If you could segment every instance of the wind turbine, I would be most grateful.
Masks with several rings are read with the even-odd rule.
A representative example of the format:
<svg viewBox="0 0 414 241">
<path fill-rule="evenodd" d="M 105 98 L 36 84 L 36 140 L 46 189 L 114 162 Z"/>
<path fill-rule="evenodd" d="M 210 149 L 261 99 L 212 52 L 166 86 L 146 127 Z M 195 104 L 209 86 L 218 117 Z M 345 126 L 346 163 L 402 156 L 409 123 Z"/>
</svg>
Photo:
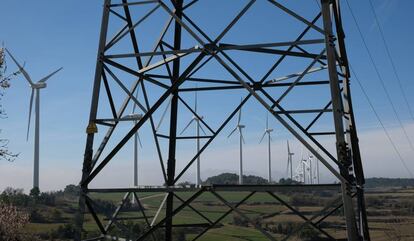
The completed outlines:
<svg viewBox="0 0 414 241">
<path fill-rule="evenodd" d="M 199 116 L 197 111 L 198 103 L 197 91 L 195 91 L 194 113 L 197 115 L 194 115 L 185 127 L 181 132 L 180 135 L 184 133 L 194 121 L 196 124 L 196 139 L 197 153 L 201 152 L 200 151 L 200 129 L 206 136 L 207 134 L 206 133 L 200 124 L 200 120 L 204 118 L 203 116 Z M 197 167 L 196 174 L 196 185 L 198 188 L 201 184 L 200 165 L 200 155 L 198 155 L 197 160 L 197 164 L 196 169 Z"/>
<path fill-rule="evenodd" d="M 313 159 L 313 155 L 310 155 L 310 153 L 308 158 L 309 164 L 309 174 L 310 184 L 313 184 L 314 182 L 314 176 L 312 163 Z"/>
<path fill-rule="evenodd" d="M 272 140 L 271 136 L 271 132 L 273 132 L 273 129 L 269 128 L 268 118 L 268 114 L 267 113 L 266 120 L 266 127 L 262 136 L 259 142 L 260 143 L 262 142 L 266 135 L 267 135 L 268 143 L 268 182 L 270 183 L 272 182 L 271 171 L 271 140 Z"/>
<path fill-rule="evenodd" d="M 39 188 L 39 145 L 40 135 L 39 131 L 40 127 L 40 90 L 47 87 L 46 81 L 62 69 L 62 67 L 53 72 L 45 77 L 41 79 L 37 82 L 33 82 L 30 76 L 18 62 L 10 52 L 6 48 L 6 51 L 14 62 L 18 67 L 20 72 L 21 72 L 28 82 L 31 89 L 30 105 L 29 110 L 28 123 L 27 134 L 26 139 L 28 140 L 29 133 L 33 101 L 35 95 L 35 125 L 34 148 L 34 165 L 33 184 L 33 188 Z"/>
<path fill-rule="evenodd" d="M 287 149 L 288 153 L 287 166 L 287 171 L 288 173 L 290 169 L 290 179 L 293 180 L 293 158 L 292 158 L 294 154 L 294 153 L 290 151 L 289 141 L 287 139 Z"/>
<path fill-rule="evenodd" d="M 139 183 L 138 180 L 138 146 L 142 148 L 142 143 L 139 134 L 138 130 L 134 135 L 133 153 L 134 159 L 134 169 L 133 173 L 134 187 L 137 187 Z M 144 115 L 136 113 L 136 109 L 137 105 L 134 101 L 134 103 L 131 114 L 126 116 L 126 118 L 130 119 L 134 122 L 134 127 L 142 117 Z M 134 205 L 135 202 L 135 195 L 132 195 L 131 200 L 131 201 Z M 136 99 L 138 99 L 138 93 L 139 91 L 137 87 L 136 94 Z"/>
<path fill-rule="evenodd" d="M 243 143 L 245 142 L 244 139 L 242 132 L 243 128 L 246 126 L 241 124 L 242 106 L 241 106 L 239 110 L 238 117 L 238 121 L 236 126 L 227 137 L 228 138 L 231 136 L 238 130 L 239 134 L 240 155 L 239 166 L 239 183 L 240 185 L 243 184 Z"/>
<path fill-rule="evenodd" d="M 313 173 L 312 177 L 313 183 L 314 184 L 320 184 L 320 180 L 319 165 L 319 159 L 316 158 L 312 155 L 309 156 L 311 165 L 310 166 L 312 167 L 312 165 L 316 160 L 315 167 L 314 165 L 312 169 L 311 167 L 311 169 Z"/>
</svg>

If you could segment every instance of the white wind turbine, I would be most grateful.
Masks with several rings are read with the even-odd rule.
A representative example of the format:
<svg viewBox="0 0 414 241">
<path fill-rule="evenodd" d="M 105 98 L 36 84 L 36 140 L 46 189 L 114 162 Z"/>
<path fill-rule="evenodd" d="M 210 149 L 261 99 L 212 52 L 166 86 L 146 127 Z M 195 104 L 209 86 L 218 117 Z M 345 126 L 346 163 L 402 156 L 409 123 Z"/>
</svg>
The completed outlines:
<svg viewBox="0 0 414 241">
<path fill-rule="evenodd" d="M 290 179 L 293 180 L 293 158 L 292 158 L 294 154 L 295 153 L 291 152 L 289 142 L 287 139 L 287 149 L 288 153 L 287 166 L 287 172 L 289 173 L 290 170 Z"/>
<path fill-rule="evenodd" d="M 136 187 L 139 185 L 138 178 L 138 146 L 142 148 L 142 143 L 139 134 L 138 130 L 134 135 L 133 152 L 134 160 L 134 164 L 133 169 L 134 167 L 133 175 L 134 187 Z M 142 117 L 144 115 L 136 113 L 136 109 L 137 105 L 134 101 L 134 103 L 131 114 L 126 116 L 126 118 L 128 118 L 132 120 L 134 125 L 135 126 Z M 135 195 L 132 195 L 131 200 L 131 201 L 134 205 L 135 202 Z M 137 87 L 136 94 L 136 99 L 138 99 L 138 93 L 139 91 Z"/>
<path fill-rule="evenodd" d="M 272 182 L 271 169 L 271 140 L 272 140 L 271 136 L 271 132 L 273 132 L 273 129 L 269 128 L 268 118 L 268 114 L 267 113 L 266 120 L 266 127 L 262 136 L 259 142 L 260 143 L 262 142 L 266 135 L 267 135 L 268 143 L 268 182 L 270 183 Z"/>
<path fill-rule="evenodd" d="M 311 170 L 312 181 L 313 183 L 311 184 L 320 184 L 320 179 L 319 164 L 319 160 L 312 155 L 309 155 L 310 164 Z"/>
<path fill-rule="evenodd" d="M 40 138 L 39 134 L 40 122 L 40 90 L 47 87 L 46 81 L 62 69 L 62 67 L 43 78 L 37 82 L 33 82 L 30 76 L 18 62 L 10 52 L 6 49 L 7 52 L 17 66 L 18 66 L 19 70 L 27 80 L 32 91 L 31 92 L 29 112 L 27 134 L 27 141 L 28 139 L 30 126 L 31 116 L 33 101 L 35 95 L 35 126 L 34 149 L 34 165 L 33 184 L 33 188 L 39 188 L 39 142 Z"/>
<path fill-rule="evenodd" d="M 194 115 L 185 127 L 181 132 L 180 135 L 184 133 L 194 121 L 196 124 L 196 137 L 197 153 L 201 152 L 200 151 L 200 129 L 206 136 L 206 133 L 200 124 L 201 119 L 205 117 L 198 115 L 197 109 L 198 111 L 198 108 L 197 91 L 195 91 L 195 98 L 194 113 L 197 115 Z M 197 160 L 197 164 L 196 169 L 197 167 L 196 174 L 196 185 L 198 188 L 201 184 L 200 165 L 200 155 L 198 155 Z"/>
<path fill-rule="evenodd" d="M 238 117 L 238 121 L 236 126 L 227 137 L 228 138 L 234 133 L 238 130 L 239 134 L 240 155 L 239 166 L 239 183 L 240 185 L 243 184 L 243 143 L 245 142 L 244 139 L 242 131 L 245 127 L 246 126 L 241 124 L 242 109 L 242 105 L 239 110 Z"/>
</svg>

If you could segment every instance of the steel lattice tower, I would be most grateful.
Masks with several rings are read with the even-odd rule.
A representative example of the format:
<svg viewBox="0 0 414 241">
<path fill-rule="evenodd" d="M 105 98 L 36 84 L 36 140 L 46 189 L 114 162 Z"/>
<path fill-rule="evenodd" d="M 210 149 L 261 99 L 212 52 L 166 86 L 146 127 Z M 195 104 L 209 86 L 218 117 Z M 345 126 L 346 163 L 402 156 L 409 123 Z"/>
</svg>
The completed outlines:
<svg viewBox="0 0 414 241">
<path fill-rule="evenodd" d="M 190 14 L 192 8 L 203 1 L 220 8 L 220 1 L 148 0 L 105 0 L 94 83 L 81 182 L 77 240 L 81 240 L 81 230 L 86 209 L 96 223 L 102 235 L 92 240 L 104 240 L 111 237 L 110 228 L 114 225 L 118 225 L 117 216 L 125 201 L 134 195 L 138 201 L 141 194 L 150 192 L 165 193 L 165 215 L 152 223 L 142 207 L 141 211 L 147 227 L 135 240 L 155 240 L 154 233 L 162 231 L 166 241 L 173 241 L 172 232 L 175 227 L 197 227 L 203 229 L 193 240 L 197 239 L 232 212 L 239 214 L 248 221 L 253 222 L 237 208 L 256 193 L 266 193 L 304 220 L 305 224 L 299 228 L 309 225 L 318 230 L 329 239 L 336 240 L 320 226 L 321 222 L 336 211 L 342 208 L 346 223 L 347 240 L 370 240 L 364 200 L 364 177 L 351 99 L 350 78 L 339 0 L 320 0 L 320 7 L 311 20 L 292 10 L 277 0 L 240 0 L 241 7 L 219 33 L 214 35 L 203 31 L 203 27 L 197 24 L 197 18 Z M 261 106 L 301 143 L 337 178 L 339 184 L 289 185 L 216 185 L 196 187 L 178 187 L 176 184 L 198 157 L 227 125 L 248 100 Z M 148 125 L 152 135 L 160 165 L 164 187 L 90 188 L 90 184 L 115 157 L 144 125 Z M 294 39 L 279 41 L 277 35 L 272 42 L 245 43 L 241 42 L 226 42 L 226 35 L 258 4 L 266 4 L 300 24 L 303 28 Z M 197 115 L 184 98 L 182 94 L 197 91 L 219 91 L 238 90 L 244 93 L 242 101 L 215 127 Z M 177 169 L 177 143 L 183 139 L 194 139 L 194 136 L 182 136 L 178 134 L 179 108 L 184 108 L 195 116 L 208 131 L 199 152 L 192 157 L 181 170 Z M 311 219 L 281 198 L 277 193 L 289 190 L 303 191 L 337 189 L 341 195 Z M 329 98 L 318 108 L 310 108 L 288 109 L 282 101 L 299 88 L 320 87 L 326 87 L 325 92 Z M 252 77 L 244 67 L 238 64 L 242 55 L 231 55 L 235 52 L 274 56 L 270 68 L 263 78 Z M 92 197 L 92 193 L 127 193 L 105 226 L 97 214 L 97 206 Z M 205 193 L 209 193 L 230 209 L 216 220 L 211 220 L 191 206 L 192 202 Z M 154 23 L 153 31 L 161 33 L 151 48 L 140 44 L 140 37 L 154 34 L 140 31 L 141 25 L 152 20 L 151 16 L 161 11 L 167 18 L 166 24 L 158 29 Z M 281 79 L 272 79 L 277 69 L 288 59 L 310 61 L 301 72 Z M 205 224 L 174 224 L 174 217 L 187 207 L 205 219 Z M 161 134 L 156 125 L 161 108 L 170 101 L 168 134 Z M 138 106 L 143 115 L 132 127 L 125 110 L 132 104 Z M 247 193 L 246 197 L 235 204 L 226 200 L 219 192 L 229 192 L 238 191 Z M 214 77 L 201 77 L 197 74 L 211 61 L 223 69 L 213 73 Z M 312 131 L 314 126 L 329 114 L 332 130 Z M 117 108 L 115 99 L 121 97 L 112 91 L 113 84 L 121 87 L 123 102 Z M 327 79 L 307 81 L 305 76 L 316 71 Z M 331 135 L 334 148 L 329 149 L 319 138 Z M 252 225 L 270 240 L 277 240 L 268 231 L 257 225 Z M 301 114 L 312 114 L 312 119 L 306 123 L 296 117 Z M 128 120 L 129 128 L 127 132 L 119 134 L 120 126 Z M 122 23 L 118 26 L 111 25 L 111 19 L 116 19 Z M 131 52 L 125 53 L 125 48 L 116 48 L 121 44 L 130 48 Z M 125 75 L 134 77 L 134 81 L 126 83 Z M 167 151 L 162 149 L 161 139 L 167 142 Z M 99 110 L 106 110 L 110 117 L 103 117 Z M 136 17 L 136 9 L 148 9 Z M 233 79 L 227 80 L 221 76 L 223 71 Z M 181 198 L 178 193 L 187 193 L 186 198 Z M 187 83 L 199 83 L 196 87 Z M 315 70 L 314 65 L 322 66 Z M 100 131 L 107 128 L 106 134 Z M 276 88 L 280 92 L 272 92 Z M 139 92 L 139 98 L 134 95 Z"/>
</svg>

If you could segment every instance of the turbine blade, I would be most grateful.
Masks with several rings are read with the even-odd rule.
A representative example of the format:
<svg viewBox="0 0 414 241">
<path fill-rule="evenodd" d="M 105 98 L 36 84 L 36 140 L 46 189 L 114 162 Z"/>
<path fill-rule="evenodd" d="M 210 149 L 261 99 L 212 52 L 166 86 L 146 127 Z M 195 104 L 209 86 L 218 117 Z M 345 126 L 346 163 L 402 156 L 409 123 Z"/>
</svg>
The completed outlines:
<svg viewBox="0 0 414 241">
<path fill-rule="evenodd" d="M 289 141 L 287 139 L 287 144 L 288 156 L 290 153 Z"/>
<path fill-rule="evenodd" d="M 5 49 L 6 51 L 9 55 L 15 64 L 18 66 L 19 70 L 24 76 L 31 86 L 32 85 L 34 84 L 29 75 L 24 69 L 23 66 L 22 67 L 7 48 Z"/>
<path fill-rule="evenodd" d="M 266 134 L 266 131 L 265 131 L 262 136 L 259 142 L 260 144 L 262 142 Z"/>
<path fill-rule="evenodd" d="M 33 103 L 34 93 L 34 89 L 32 89 L 30 100 L 29 110 L 28 123 L 27 132 L 26 141 L 28 141 L 30 126 L 31 120 L 31 116 Z"/>
<path fill-rule="evenodd" d="M 195 119 L 191 119 L 191 121 L 189 121 L 189 122 L 185 127 L 180 133 L 180 135 L 184 133 L 186 130 L 191 124 L 194 120 Z"/>
<path fill-rule="evenodd" d="M 240 133 L 242 140 L 243 144 L 245 144 L 245 141 L 242 130 L 240 128 Z"/>
<path fill-rule="evenodd" d="M 45 77 L 38 81 L 41 83 L 44 83 L 45 82 L 50 78 L 64 68 L 62 67 L 58 69 Z"/>
<path fill-rule="evenodd" d="M 266 129 L 268 129 L 269 128 L 268 123 L 268 114 L 267 112 L 266 119 Z"/>
<path fill-rule="evenodd" d="M 289 156 L 287 160 L 286 173 L 289 174 L 289 167 L 290 159 Z"/>
<path fill-rule="evenodd" d="M 135 97 L 138 101 L 139 86 L 141 85 L 138 85 L 136 90 L 136 94 Z M 135 113 L 136 107 L 137 106 L 135 101 L 133 105 L 132 113 Z"/>
<path fill-rule="evenodd" d="M 162 123 L 169 108 L 171 104 L 171 100 L 172 96 L 171 95 L 168 101 L 168 103 L 163 113 L 162 114 L 162 115 L 158 124 L 155 130 L 156 130 L 157 132 L 160 127 Z"/>
<path fill-rule="evenodd" d="M 237 121 L 238 125 L 239 125 L 241 121 L 242 110 L 242 106 L 239 110 L 238 117 L 238 123 Z"/>
<path fill-rule="evenodd" d="M 194 111 L 197 115 L 198 114 L 197 110 L 198 104 L 198 98 L 197 91 L 195 91 L 195 104 Z M 197 84 L 196 87 L 197 89 Z"/>
<path fill-rule="evenodd" d="M 207 135 L 206 132 L 202 126 L 203 125 L 199 125 L 200 129 L 204 134 L 205 135 Z"/>
<path fill-rule="evenodd" d="M 237 129 L 237 127 L 235 127 L 227 137 L 228 139 Z"/>
<path fill-rule="evenodd" d="M 137 136 L 138 142 L 140 147 L 142 148 L 142 144 L 140 136 L 138 132 L 137 131 Z"/>
</svg>

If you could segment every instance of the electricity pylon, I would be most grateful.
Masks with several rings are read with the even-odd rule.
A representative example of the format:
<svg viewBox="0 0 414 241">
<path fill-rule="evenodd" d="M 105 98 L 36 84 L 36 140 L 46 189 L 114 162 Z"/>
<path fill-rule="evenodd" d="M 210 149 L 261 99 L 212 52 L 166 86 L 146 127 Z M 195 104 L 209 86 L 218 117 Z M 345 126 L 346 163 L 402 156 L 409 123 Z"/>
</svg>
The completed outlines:
<svg viewBox="0 0 414 241">
<path fill-rule="evenodd" d="M 172 0 L 146 1 L 104 0 L 103 15 L 84 156 L 79 205 L 78 232 L 75 240 L 80 240 L 84 214 L 87 208 L 101 234 L 97 239 L 117 239 L 112 232 L 113 224 L 122 225 L 117 216 L 123 204 L 108 219 L 106 226 L 98 215 L 93 193 L 111 192 L 116 193 L 126 192 L 124 200 L 134 194 L 139 198 L 143 192 L 165 193 L 165 197 L 156 216 L 163 212 L 162 218 L 149 219 L 145 209 L 141 210 L 147 227 L 135 235 L 134 240 L 146 240 L 158 232 L 163 232 L 163 240 L 173 241 L 173 229 L 180 227 L 198 227 L 199 232 L 194 239 L 201 237 L 232 212 L 241 213 L 238 207 L 256 193 L 264 192 L 293 211 L 309 225 L 330 240 L 336 240 L 316 219 L 308 219 L 305 214 L 280 198 L 278 192 L 301 190 L 338 190 L 342 196 L 323 209 L 327 211 L 316 214 L 322 220 L 334 210 L 343 208 L 346 231 L 343 238 L 351 241 L 370 240 L 366 215 L 364 196 L 364 178 L 351 97 L 349 66 L 346 52 L 339 0 L 320 0 L 321 9 L 312 1 L 302 1 L 298 4 L 276 0 L 262 0 L 234 1 L 231 5 L 236 13 L 223 12 L 224 18 L 213 17 L 221 20 L 231 18 L 224 27 L 216 23 L 221 21 L 202 21 L 197 18 L 211 19 L 211 11 L 200 11 L 197 4 L 204 3 L 203 7 L 217 8 L 228 1 L 194 1 Z M 326 167 L 339 184 L 297 185 L 216 185 L 191 188 L 176 186 L 197 159 L 223 131 L 248 100 L 254 107 L 266 109 L 272 117 Z M 148 128 L 156 153 L 153 158 L 160 163 L 160 177 L 164 186 L 110 188 L 102 187 L 91 188 L 90 185 L 115 158 L 140 128 Z M 177 126 L 185 121 L 180 113 L 181 109 L 189 109 L 206 128 L 207 133 L 198 153 L 186 160 L 179 159 L 185 166 L 181 169 L 177 169 L 177 143 L 183 140 L 197 139 L 197 136 L 181 137 L 177 131 Z M 222 99 L 212 99 L 208 103 L 216 115 L 207 122 L 199 117 L 182 97 L 187 92 L 208 91 L 218 95 L 223 92 Z M 231 210 L 218 219 L 212 221 L 191 205 L 203 193 L 209 193 Z M 143 116 L 127 133 L 123 132 L 121 117 L 132 101 L 141 109 Z M 189 208 L 201 215 L 205 223 L 176 223 L 176 215 Z M 250 194 L 236 205 L 227 201 L 219 192 L 241 192 Z M 222 107 L 238 101 L 227 91 L 238 91 L 243 94 L 241 103 L 227 113 Z M 243 217 L 267 239 L 275 240 L 271 234 L 244 215 Z M 283 64 L 295 69 L 294 74 L 282 77 L 279 66 Z M 168 116 L 167 128 L 158 128 L 154 122 L 159 119 Z M 276 11 L 275 18 L 262 18 L 263 9 Z M 143 97 L 141 102 L 132 95 L 139 85 Z M 274 22 L 252 29 L 256 22 L 264 19 Z M 125 100 L 119 107 L 113 99 L 114 93 Z M 276 24 L 283 23 L 276 35 L 271 33 Z M 333 120 L 328 124 L 320 119 L 330 114 Z M 186 198 L 177 203 L 180 192 L 187 192 Z M 168 102 L 169 108 L 163 114 L 159 108 Z M 266 68 L 263 77 L 258 75 L 259 67 Z M 118 85 L 122 91 L 112 92 L 112 85 Z M 315 97 L 297 98 L 305 92 Z M 316 108 L 310 108 L 307 102 L 311 99 Z M 153 32 L 160 29 L 160 37 L 154 37 Z M 189 82 L 199 83 L 198 87 L 189 87 Z M 152 45 L 147 43 L 153 36 L 156 42 Z M 107 129 L 105 134 L 97 135 L 99 124 L 99 131 Z M 302 117 L 306 114 L 314 117 L 310 120 Z M 166 21 L 164 27 L 159 24 L 164 17 Z M 307 15 L 302 16 L 295 6 Z M 167 144 L 161 145 L 159 140 L 165 140 Z M 263 54 L 271 58 L 263 59 Z M 215 160 L 205 160 L 205 164 Z M 294 234 L 290 232 L 285 239 Z M 272 27 L 268 32 L 266 26 Z"/>
</svg>

